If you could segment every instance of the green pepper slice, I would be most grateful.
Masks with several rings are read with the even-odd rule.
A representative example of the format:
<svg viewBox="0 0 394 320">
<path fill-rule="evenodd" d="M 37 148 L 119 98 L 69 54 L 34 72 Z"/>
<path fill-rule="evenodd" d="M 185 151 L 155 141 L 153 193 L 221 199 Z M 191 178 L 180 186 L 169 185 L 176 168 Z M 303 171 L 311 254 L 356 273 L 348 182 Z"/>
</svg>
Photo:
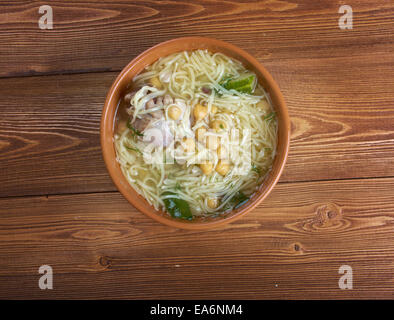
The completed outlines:
<svg viewBox="0 0 394 320">
<path fill-rule="evenodd" d="M 193 217 L 189 206 L 188 202 L 182 199 L 179 199 L 175 197 L 173 198 L 169 198 L 163 199 L 166 209 L 171 215 L 172 217 L 177 218 L 189 220 L 192 220 Z M 175 193 L 169 192 L 168 191 L 163 193 L 164 196 L 171 195 L 175 195 Z"/>
<path fill-rule="evenodd" d="M 237 78 L 235 79 L 228 79 L 223 82 L 223 84 L 221 84 L 224 88 L 228 90 L 233 89 L 239 92 L 244 93 L 249 93 L 249 94 L 253 92 L 255 87 L 256 77 L 254 74 L 249 74 Z"/>
</svg>

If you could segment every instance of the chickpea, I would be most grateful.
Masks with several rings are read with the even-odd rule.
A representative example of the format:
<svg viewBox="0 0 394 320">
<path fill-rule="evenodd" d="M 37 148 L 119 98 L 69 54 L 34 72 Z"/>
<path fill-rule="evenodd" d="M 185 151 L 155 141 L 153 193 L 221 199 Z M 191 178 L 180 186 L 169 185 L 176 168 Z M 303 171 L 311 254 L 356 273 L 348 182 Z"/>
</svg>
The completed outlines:
<svg viewBox="0 0 394 320">
<path fill-rule="evenodd" d="M 271 108 L 267 100 L 264 99 L 257 103 L 257 107 L 260 108 L 265 111 L 269 111 Z"/>
<path fill-rule="evenodd" d="M 195 134 L 198 141 L 202 142 L 204 140 L 204 136 L 207 131 L 208 130 L 204 127 L 198 127 L 200 128 L 196 129 Z"/>
<path fill-rule="evenodd" d="M 220 120 L 215 120 L 211 122 L 211 128 L 218 132 L 218 131 L 223 130 L 225 130 L 227 127 L 226 123 L 224 121 Z"/>
<path fill-rule="evenodd" d="M 184 138 L 183 141 L 183 147 L 186 153 L 187 152 L 193 152 L 195 149 L 195 143 L 194 139 L 190 138 Z"/>
<path fill-rule="evenodd" d="M 228 151 L 226 147 L 222 145 L 220 145 L 217 150 L 217 154 L 219 159 L 227 159 L 228 157 Z"/>
<path fill-rule="evenodd" d="M 179 107 L 175 106 L 171 106 L 168 110 L 168 115 L 171 119 L 176 120 L 178 120 L 180 117 L 182 113 L 182 111 Z"/>
<path fill-rule="evenodd" d="M 218 148 L 219 144 L 219 138 L 216 136 L 209 135 L 206 139 L 206 146 L 208 149 L 215 150 Z"/>
<path fill-rule="evenodd" d="M 200 104 L 196 104 L 193 111 L 193 114 L 196 121 L 202 120 L 207 114 L 208 112 L 207 107 Z"/>
<path fill-rule="evenodd" d="M 218 108 L 214 105 L 212 105 L 211 109 L 211 113 L 214 114 L 216 114 L 218 110 Z"/>
<path fill-rule="evenodd" d="M 211 174 L 211 173 L 213 170 L 213 164 L 208 162 L 204 162 L 206 163 L 203 163 L 199 165 L 204 174 L 207 175 Z"/>
<path fill-rule="evenodd" d="M 162 84 L 159 79 L 158 77 L 154 77 L 152 78 L 151 78 L 149 82 L 150 82 L 151 85 L 159 89 L 163 88 L 162 87 Z"/>
<path fill-rule="evenodd" d="M 216 171 L 223 176 L 225 176 L 230 170 L 230 165 L 228 161 L 226 161 L 220 160 L 217 165 L 216 167 Z"/>
<path fill-rule="evenodd" d="M 216 209 L 219 205 L 219 201 L 218 198 L 208 198 L 207 203 L 208 207 L 212 209 Z"/>
</svg>

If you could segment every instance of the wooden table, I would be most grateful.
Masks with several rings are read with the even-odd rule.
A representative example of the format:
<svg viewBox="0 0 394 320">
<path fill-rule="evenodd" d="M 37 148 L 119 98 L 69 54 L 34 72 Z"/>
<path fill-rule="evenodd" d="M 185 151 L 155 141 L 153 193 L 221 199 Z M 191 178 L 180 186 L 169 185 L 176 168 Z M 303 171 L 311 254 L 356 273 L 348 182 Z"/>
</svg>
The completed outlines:
<svg viewBox="0 0 394 320">
<path fill-rule="evenodd" d="M 176 299 L 353 298 L 394 298 L 394 2 L 390 0 L 342 0 L 200 1 L 31 1 L 7 0 L 0 4 L 0 298 L 81 298 Z M 241 220 L 218 230 L 201 232 L 173 229 L 159 224 L 134 209 L 118 192 L 108 175 L 102 159 L 99 138 L 101 110 L 108 89 L 120 70 L 140 52 L 160 42 L 176 37 L 193 35 L 208 36 L 228 41 L 246 50 L 261 61 L 277 81 L 288 104 L 292 125 L 291 145 L 288 162 L 278 185 L 259 207 Z M 340 30 L 338 8 L 345 3 L 353 8 L 353 30 Z M 38 28 L 39 6 L 50 4 L 53 10 L 53 29 Z M 50 265 L 53 270 L 53 290 L 39 290 L 40 265 Z M 338 284 L 341 265 L 351 266 L 353 273 L 353 290 L 341 290 Z"/>
</svg>

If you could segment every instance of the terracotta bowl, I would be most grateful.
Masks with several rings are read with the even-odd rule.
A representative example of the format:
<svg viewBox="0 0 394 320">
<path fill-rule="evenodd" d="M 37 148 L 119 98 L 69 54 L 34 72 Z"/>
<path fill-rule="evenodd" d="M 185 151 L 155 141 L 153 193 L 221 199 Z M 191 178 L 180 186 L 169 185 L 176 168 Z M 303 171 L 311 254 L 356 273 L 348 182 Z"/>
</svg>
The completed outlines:
<svg viewBox="0 0 394 320">
<path fill-rule="evenodd" d="M 279 179 L 286 161 L 289 147 L 290 133 L 290 123 L 286 105 L 278 86 L 264 67 L 252 56 L 236 46 L 219 40 L 201 37 L 188 37 L 175 39 L 161 43 L 145 51 L 129 63 L 120 73 L 112 85 L 107 95 L 102 114 L 101 125 L 101 143 L 104 160 L 113 182 L 128 201 L 143 213 L 161 223 L 174 227 L 188 229 L 206 229 L 218 227 L 238 219 L 252 210 L 265 199 Z M 164 212 L 155 210 L 150 204 L 131 187 L 122 172 L 116 158 L 113 139 L 114 135 L 114 121 L 116 114 L 117 106 L 122 94 L 134 76 L 140 73 L 144 68 L 160 58 L 178 52 L 199 49 L 207 49 L 212 52 L 220 52 L 242 62 L 247 69 L 255 72 L 260 83 L 270 95 L 278 120 L 278 137 L 277 154 L 270 173 L 253 197 L 244 205 L 226 215 L 214 218 L 198 218 L 191 221 L 176 219 Z"/>
</svg>

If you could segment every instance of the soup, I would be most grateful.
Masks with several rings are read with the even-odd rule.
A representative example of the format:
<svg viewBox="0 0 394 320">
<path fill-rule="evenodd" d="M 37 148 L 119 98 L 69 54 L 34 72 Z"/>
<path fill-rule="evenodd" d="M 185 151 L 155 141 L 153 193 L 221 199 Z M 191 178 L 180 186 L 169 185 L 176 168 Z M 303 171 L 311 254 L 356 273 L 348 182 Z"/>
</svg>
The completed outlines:
<svg viewBox="0 0 394 320">
<path fill-rule="evenodd" d="M 165 211 L 174 218 L 191 220 L 197 217 L 215 216 L 228 213 L 246 203 L 257 190 L 271 169 L 276 150 L 277 140 L 277 119 L 269 96 L 258 82 L 256 75 L 247 69 L 239 62 L 221 53 L 212 53 L 203 49 L 190 52 L 185 51 L 161 58 L 134 77 L 118 106 L 114 141 L 117 158 L 123 173 L 130 185 L 156 209 Z"/>
</svg>

